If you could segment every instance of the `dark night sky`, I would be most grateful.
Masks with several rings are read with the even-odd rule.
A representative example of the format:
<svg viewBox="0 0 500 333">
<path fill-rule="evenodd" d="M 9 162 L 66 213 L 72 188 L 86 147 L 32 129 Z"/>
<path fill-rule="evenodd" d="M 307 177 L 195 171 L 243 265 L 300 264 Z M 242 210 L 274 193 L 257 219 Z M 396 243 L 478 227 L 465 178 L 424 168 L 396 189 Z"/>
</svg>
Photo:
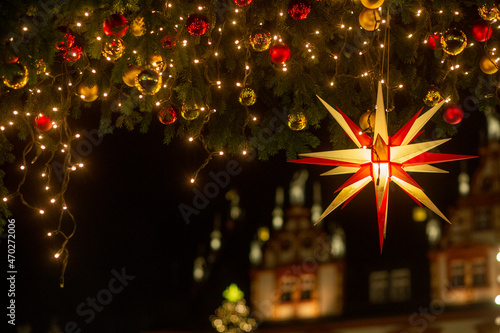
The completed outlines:
<svg viewBox="0 0 500 333">
<path fill-rule="evenodd" d="M 162 125 L 155 122 L 147 135 L 119 130 L 114 135 L 108 136 L 85 158 L 85 168 L 73 176 L 67 199 L 79 224 L 76 235 L 69 243 L 70 255 L 65 288 L 61 290 L 58 285 L 59 268 L 52 256 L 58 244 L 45 236 L 46 232 L 54 228 L 54 221 L 40 218 L 20 205 L 14 205 L 13 210 L 16 221 L 18 280 L 18 320 L 32 323 L 36 332 L 44 332 L 51 318 L 56 317 L 63 331 L 65 322 L 74 321 L 85 332 L 137 332 L 152 328 L 193 329 L 209 327 L 208 317 L 222 302 L 222 290 L 234 281 L 244 289 L 248 301 L 248 246 L 258 226 L 270 224 L 276 185 L 287 186 L 294 171 L 302 166 L 285 162 L 285 156 L 280 154 L 268 162 L 237 160 L 243 172 L 231 178 L 230 185 L 208 204 L 199 216 L 193 216 L 190 225 L 184 222 L 178 208 L 179 203 L 191 204 L 194 194 L 189 183 L 190 171 L 198 166 L 204 155 L 185 142 L 176 141 L 168 147 L 162 144 Z M 409 262 L 426 272 L 424 225 L 411 221 L 411 209 L 417 205 L 399 188 L 392 189 L 390 195 L 387 237 L 383 255 L 379 254 L 373 187 L 368 185 L 344 210 L 335 211 L 327 221 L 340 222 L 345 229 L 348 247 L 347 294 L 353 301 L 346 311 L 356 315 L 357 302 L 364 296 L 357 280 L 373 267 Z M 456 183 L 460 162 L 441 164 L 450 174 L 419 174 L 414 177 L 444 214 L 457 196 Z M 108 286 L 113 270 L 122 271 L 136 277 L 89 323 L 85 323 L 86 316 L 79 316 L 76 312 L 78 305 Z M 193 282 L 192 267 L 195 256 L 207 253 L 215 213 L 222 214 L 223 248 L 212 267 L 210 276 L 201 286 Z M 482 116 L 475 110 L 459 127 L 459 134 L 441 147 L 443 152 L 459 154 L 476 154 Z M 228 206 L 223 194 L 233 187 L 239 190 L 244 216 L 230 231 L 226 225 Z M 347 177 L 321 177 L 324 207 L 334 198 L 334 191 Z M 209 171 L 222 171 L 232 157 L 225 156 L 216 158 L 200 174 L 199 183 L 210 182 Z M 89 110 L 82 122 L 88 130 L 98 127 L 98 118 Z M 310 175 L 309 185 L 329 168 L 306 165 Z M 326 138 L 316 151 L 329 149 Z M 469 161 L 468 165 L 471 170 L 478 161 Z M 423 282 L 423 290 L 429 286 Z"/>
</svg>

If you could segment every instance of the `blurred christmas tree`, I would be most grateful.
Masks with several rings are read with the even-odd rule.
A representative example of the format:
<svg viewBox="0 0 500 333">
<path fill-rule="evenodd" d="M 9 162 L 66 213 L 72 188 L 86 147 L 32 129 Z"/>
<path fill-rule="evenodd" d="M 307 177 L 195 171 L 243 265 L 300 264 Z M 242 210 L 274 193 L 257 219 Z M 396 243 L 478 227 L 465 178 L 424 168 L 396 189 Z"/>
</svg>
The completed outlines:
<svg viewBox="0 0 500 333">
<path fill-rule="evenodd" d="M 4 41 L 0 46 L 0 73 L 4 83 L 0 88 L 2 107 L 0 115 L 0 164 L 17 160 L 24 172 L 17 188 L 9 191 L 0 182 L 1 214 L 9 217 L 7 203 L 16 196 L 27 206 L 45 215 L 48 209 L 30 204 L 22 195 L 29 163 L 39 167 L 35 172 L 44 178 L 52 210 L 58 211 L 60 224 L 54 232 L 64 237 L 63 245 L 56 255 L 65 257 L 67 240 L 74 234 L 74 219 L 65 202 L 65 194 L 72 172 L 82 166 L 83 160 L 74 152 L 81 138 L 78 118 L 91 107 L 100 110 L 100 135 L 111 134 L 115 128 L 137 129 L 144 133 L 152 126 L 164 126 L 164 143 L 175 144 L 174 138 L 192 141 L 206 149 L 207 162 L 217 154 L 245 154 L 254 150 L 262 160 L 283 150 L 290 159 L 319 145 L 319 136 L 326 132 L 334 149 L 348 145 L 348 140 L 315 95 L 338 107 L 352 119 L 360 119 L 370 133 L 369 111 L 375 106 L 377 82 L 383 81 L 390 135 L 411 117 L 418 108 L 446 99 L 456 104 L 442 116 L 433 117 L 436 137 L 454 135 L 464 110 L 486 109 L 498 105 L 497 60 L 499 10 L 493 1 L 463 1 L 353 0 L 331 1 L 292 0 L 170 0 L 166 1 L 112 0 L 30 0 L 22 2 L 7 0 L 0 4 L 0 32 Z M 12 142 L 17 134 L 26 144 L 22 151 L 13 151 Z M 71 226 L 65 232 L 61 226 L 62 220 L 69 220 Z"/>
<path fill-rule="evenodd" d="M 256 328 L 257 324 L 256 320 L 248 317 L 250 313 L 250 309 L 246 304 L 243 292 L 239 289 L 237 285 L 233 283 L 222 293 L 225 299 L 220 307 L 216 309 L 215 314 L 209 317 L 213 327 L 219 332 L 224 333 L 222 332 L 234 333 L 251 332 Z"/>
</svg>

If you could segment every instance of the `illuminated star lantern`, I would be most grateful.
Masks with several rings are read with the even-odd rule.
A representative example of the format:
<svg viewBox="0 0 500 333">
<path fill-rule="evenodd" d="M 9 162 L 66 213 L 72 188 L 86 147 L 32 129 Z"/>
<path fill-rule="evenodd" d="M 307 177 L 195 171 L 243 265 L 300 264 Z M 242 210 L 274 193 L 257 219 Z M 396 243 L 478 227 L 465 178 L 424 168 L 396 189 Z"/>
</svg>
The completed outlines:
<svg viewBox="0 0 500 333">
<path fill-rule="evenodd" d="M 393 181 L 420 205 L 424 205 L 448 222 L 451 223 L 426 195 L 421 187 L 406 172 L 436 173 L 448 173 L 429 164 L 473 158 L 474 156 L 433 153 L 427 152 L 451 139 L 447 139 L 410 144 L 421 132 L 422 127 L 426 124 L 445 102 L 441 102 L 421 116 L 422 107 L 392 138 L 388 133 L 381 83 L 379 83 L 377 101 L 376 116 L 373 131 L 373 138 L 364 133 L 355 123 L 339 110 L 335 110 L 318 96 L 320 100 L 359 149 L 350 149 L 303 154 L 299 155 L 309 157 L 290 162 L 335 166 L 337 167 L 321 175 L 354 174 L 336 192 L 340 192 L 320 217 L 317 223 L 342 204 L 346 205 L 358 192 L 373 180 L 375 189 L 380 247 L 381 253 L 386 232 L 388 201 L 388 188 L 389 182 Z"/>
</svg>

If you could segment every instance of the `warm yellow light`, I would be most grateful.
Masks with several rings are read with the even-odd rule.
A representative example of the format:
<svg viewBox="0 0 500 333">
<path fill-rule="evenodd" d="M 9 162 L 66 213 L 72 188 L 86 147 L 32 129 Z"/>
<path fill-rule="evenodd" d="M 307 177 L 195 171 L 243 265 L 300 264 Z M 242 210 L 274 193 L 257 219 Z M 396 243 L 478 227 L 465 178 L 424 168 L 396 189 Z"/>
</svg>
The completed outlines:
<svg viewBox="0 0 500 333">
<path fill-rule="evenodd" d="M 4 197 L 3 200 L 5 202 L 7 202 L 8 198 L 7 200 L 7 197 Z"/>
<path fill-rule="evenodd" d="M 39 210 L 39 212 L 41 215 L 45 214 L 44 210 Z"/>
<path fill-rule="evenodd" d="M 191 183 L 194 183 L 195 181 L 194 177 L 193 179 L 192 177 L 190 180 Z"/>
<path fill-rule="evenodd" d="M 60 253 L 55 253 L 54 256 L 56 259 L 60 257 Z"/>
</svg>

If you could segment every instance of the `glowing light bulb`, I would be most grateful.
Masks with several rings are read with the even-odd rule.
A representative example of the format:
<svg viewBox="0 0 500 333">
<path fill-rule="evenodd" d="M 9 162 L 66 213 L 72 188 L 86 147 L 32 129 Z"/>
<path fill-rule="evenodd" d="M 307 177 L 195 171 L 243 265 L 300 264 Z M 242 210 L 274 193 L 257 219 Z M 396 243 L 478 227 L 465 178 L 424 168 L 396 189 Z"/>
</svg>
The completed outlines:
<svg viewBox="0 0 500 333">
<path fill-rule="evenodd" d="M 53 235 L 51 234 L 53 233 L 49 232 L 48 231 L 47 236 L 51 237 Z"/>
<path fill-rule="evenodd" d="M 194 183 L 195 181 L 194 177 L 193 179 L 192 177 L 190 180 L 191 183 Z"/>
<path fill-rule="evenodd" d="M 39 212 L 41 215 L 45 214 L 45 211 L 43 210 L 39 210 Z"/>
</svg>

